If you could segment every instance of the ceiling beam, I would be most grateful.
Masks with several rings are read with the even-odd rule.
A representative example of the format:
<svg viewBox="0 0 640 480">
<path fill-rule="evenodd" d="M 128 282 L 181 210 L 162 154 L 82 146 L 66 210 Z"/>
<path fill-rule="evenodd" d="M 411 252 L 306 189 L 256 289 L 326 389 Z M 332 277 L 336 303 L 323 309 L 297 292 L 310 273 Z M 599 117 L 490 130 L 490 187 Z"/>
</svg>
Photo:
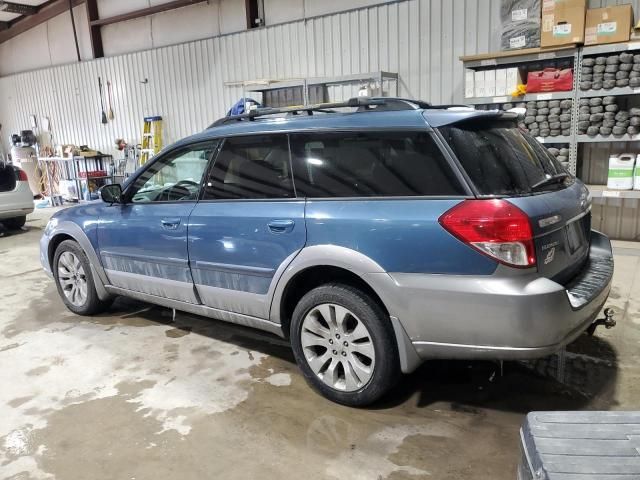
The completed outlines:
<svg viewBox="0 0 640 480">
<path fill-rule="evenodd" d="M 10 2 L 0 1 L 0 11 L 5 11 L 3 12 L 24 15 L 32 15 L 38 12 L 38 8 L 35 6 L 27 5 L 23 4 Z"/>
<path fill-rule="evenodd" d="M 69 0 L 55 0 L 45 4 L 37 10 L 37 13 L 29 16 L 24 16 L 10 22 L 8 22 L 9 28 L 5 30 L 0 31 L 0 44 L 43 23 L 59 15 L 68 11 L 69 7 Z M 85 0 L 71 0 L 73 7 L 82 4 Z"/>
<path fill-rule="evenodd" d="M 91 27 L 97 27 L 122 22 L 154 14 L 205 2 L 206 0 L 176 0 L 123 14 L 107 18 L 99 19 L 97 18 L 89 22 Z"/>
<path fill-rule="evenodd" d="M 97 4 L 97 0 L 86 0 L 86 9 L 89 33 L 90 35 L 90 42 L 93 58 L 100 58 L 104 57 L 104 52 L 100 26 L 96 25 L 93 25 L 93 22 L 99 19 L 99 14 Z"/>
<path fill-rule="evenodd" d="M 70 2 L 73 7 L 80 5 L 86 1 L 89 27 L 94 58 L 99 58 L 103 56 L 102 40 L 100 34 L 100 26 L 112 24 L 184 7 L 201 3 L 208 0 L 175 0 L 162 4 L 107 18 L 99 19 L 96 0 L 51 0 L 37 9 L 36 13 L 28 16 L 22 16 L 14 20 L 5 23 L 8 28 L 4 28 L 0 21 L 0 44 L 21 34 L 69 10 Z M 0 1 L 0 5 L 10 3 Z M 11 2 L 14 6 L 18 4 Z"/>
</svg>

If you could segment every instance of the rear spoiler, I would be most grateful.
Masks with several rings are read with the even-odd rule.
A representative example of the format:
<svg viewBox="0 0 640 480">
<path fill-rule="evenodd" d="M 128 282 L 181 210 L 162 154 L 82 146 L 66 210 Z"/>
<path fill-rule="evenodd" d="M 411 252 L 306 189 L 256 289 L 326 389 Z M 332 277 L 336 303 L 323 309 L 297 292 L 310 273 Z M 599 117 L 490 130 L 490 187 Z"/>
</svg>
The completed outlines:
<svg viewBox="0 0 640 480">
<path fill-rule="evenodd" d="M 517 122 L 519 116 L 517 112 L 513 112 L 497 110 L 476 110 L 471 107 L 468 109 L 456 108 L 455 110 L 451 109 L 441 110 L 436 113 L 432 110 L 425 110 L 422 114 L 430 126 L 435 128 L 455 124 L 462 122 L 492 119 L 493 120 L 500 120 Z"/>
</svg>

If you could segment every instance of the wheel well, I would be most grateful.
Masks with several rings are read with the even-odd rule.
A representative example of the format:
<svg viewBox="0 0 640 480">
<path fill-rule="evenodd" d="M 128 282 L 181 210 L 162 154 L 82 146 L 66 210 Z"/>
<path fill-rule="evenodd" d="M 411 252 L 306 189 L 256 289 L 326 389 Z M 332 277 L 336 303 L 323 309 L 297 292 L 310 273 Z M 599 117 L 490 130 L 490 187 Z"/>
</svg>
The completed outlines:
<svg viewBox="0 0 640 480">
<path fill-rule="evenodd" d="M 68 234 L 61 234 L 63 233 L 55 235 L 49 242 L 48 249 L 48 261 L 51 268 L 53 268 L 53 260 L 56 250 L 61 243 L 66 240 L 76 240 Z"/>
<path fill-rule="evenodd" d="M 294 276 L 287 285 L 283 294 L 280 309 L 280 316 L 283 332 L 288 338 L 292 315 L 295 308 L 300 299 L 309 291 L 321 285 L 332 282 L 339 282 L 360 289 L 374 299 L 388 316 L 388 310 L 380 298 L 370 285 L 359 276 L 350 271 L 343 268 L 332 266 L 316 266 L 305 269 Z"/>
</svg>

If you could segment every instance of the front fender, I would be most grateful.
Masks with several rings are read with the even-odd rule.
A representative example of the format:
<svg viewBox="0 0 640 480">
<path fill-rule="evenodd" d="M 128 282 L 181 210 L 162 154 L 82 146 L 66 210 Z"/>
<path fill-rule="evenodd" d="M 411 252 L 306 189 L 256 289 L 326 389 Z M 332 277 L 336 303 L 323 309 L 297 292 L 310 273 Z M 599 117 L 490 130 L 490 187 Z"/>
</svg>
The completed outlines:
<svg viewBox="0 0 640 480">
<path fill-rule="evenodd" d="M 95 273 L 102 284 L 108 284 L 108 280 L 100 259 L 86 233 L 80 226 L 73 222 L 67 220 L 61 221 L 47 233 L 48 241 L 46 244 L 47 251 L 46 256 L 49 266 L 52 266 L 54 252 L 50 245 L 57 243 L 55 238 L 61 235 L 70 237 L 78 243 L 84 251 L 91 264 L 93 272 Z"/>
</svg>

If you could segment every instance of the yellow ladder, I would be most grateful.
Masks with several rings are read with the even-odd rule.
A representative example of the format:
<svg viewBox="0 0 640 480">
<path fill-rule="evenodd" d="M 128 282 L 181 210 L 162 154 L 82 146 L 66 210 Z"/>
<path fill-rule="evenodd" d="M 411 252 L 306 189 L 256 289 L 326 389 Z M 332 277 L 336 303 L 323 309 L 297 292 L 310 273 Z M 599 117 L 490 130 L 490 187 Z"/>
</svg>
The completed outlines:
<svg viewBox="0 0 640 480">
<path fill-rule="evenodd" d="M 162 116 L 151 116 L 144 119 L 141 148 L 140 165 L 144 164 L 162 149 Z"/>
</svg>

